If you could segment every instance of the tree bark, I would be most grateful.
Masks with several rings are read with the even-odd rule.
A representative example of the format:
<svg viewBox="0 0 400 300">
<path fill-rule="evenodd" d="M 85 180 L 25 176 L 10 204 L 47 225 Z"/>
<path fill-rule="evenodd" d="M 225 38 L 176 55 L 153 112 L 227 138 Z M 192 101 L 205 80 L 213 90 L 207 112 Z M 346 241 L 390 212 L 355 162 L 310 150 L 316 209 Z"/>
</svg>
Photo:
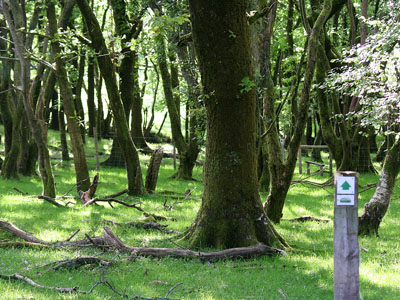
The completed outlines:
<svg viewBox="0 0 400 300">
<path fill-rule="evenodd" d="M 389 207 L 392 194 L 395 184 L 396 178 L 400 170 L 400 139 L 398 138 L 391 148 L 388 150 L 375 193 L 368 203 L 365 204 L 363 212 L 359 219 L 359 235 L 369 235 L 374 234 L 378 237 L 378 231 L 380 224 L 386 213 Z"/>
<path fill-rule="evenodd" d="M 270 193 L 264 206 L 268 216 L 273 222 L 279 223 L 281 218 L 286 197 L 293 175 L 296 164 L 298 151 L 302 137 L 303 137 L 308 115 L 308 111 L 310 100 L 310 92 L 316 64 L 319 39 L 323 31 L 323 27 L 330 13 L 332 6 L 332 0 L 325 0 L 321 11 L 309 33 L 308 48 L 308 58 L 299 107 L 296 123 L 290 142 L 288 149 L 288 157 L 284 164 L 281 158 L 281 147 L 276 126 L 267 123 L 272 129 L 267 136 L 270 151 L 269 155 L 270 161 L 271 185 Z M 270 78 L 268 83 L 268 87 L 266 91 L 266 96 L 264 113 L 270 121 L 275 120 L 274 109 L 274 96 L 273 85 Z"/>
<path fill-rule="evenodd" d="M 79 121 L 75 108 L 72 90 L 71 86 L 65 66 L 65 62 L 61 55 L 61 48 L 59 43 L 56 39 L 52 39 L 52 50 L 55 58 L 56 66 L 56 75 L 59 85 L 64 106 L 64 110 L 67 118 L 67 123 L 70 135 L 76 176 L 77 188 L 78 193 L 81 190 L 85 191 L 89 188 L 90 180 L 86 159 Z M 69 0 L 67 4 L 65 5 L 60 17 L 60 21 L 57 27 L 57 23 L 54 3 L 50 0 L 47 3 L 48 7 L 47 11 L 49 23 L 49 34 L 54 37 L 57 33 L 58 27 L 65 29 L 66 23 L 62 20 L 66 20 L 65 15 L 70 13 L 69 9 L 72 9 L 69 5 L 73 6 L 74 0 Z"/>
<path fill-rule="evenodd" d="M 19 60 L 21 67 L 22 98 L 25 111 L 28 119 L 32 134 L 38 149 L 38 158 L 39 168 L 43 186 L 43 195 L 51 197 L 55 197 L 56 193 L 49 152 L 47 146 L 47 137 L 40 122 L 36 117 L 34 111 L 32 95 L 32 91 L 30 91 L 30 61 L 25 49 L 26 44 L 24 42 L 25 38 L 23 32 L 19 32 L 18 29 L 24 28 L 28 27 L 22 22 L 18 21 L 18 18 L 22 18 L 23 14 L 22 9 L 17 3 L 9 3 L 4 1 L 0 1 L 3 11 L 4 16 L 8 23 L 12 38 L 14 42 L 15 53 Z M 9 10 L 9 5 L 11 5 L 14 19 L 11 18 Z"/>
<path fill-rule="evenodd" d="M 119 145 L 121 146 L 127 169 L 128 185 L 129 194 L 142 194 L 144 190 L 141 170 L 139 160 L 139 156 L 130 134 L 126 116 L 119 92 L 114 66 L 112 61 L 98 22 L 94 14 L 86 0 L 78 0 L 77 2 L 87 26 L 92 42 L 93 48 L 97 51 L 99 55 L 97 59 L 101 73 L 104 79 L 107 89 L 108 96 L 114 117 L 115 128 Z"/>
<path fill-rule="evenodd" d="M 226 248 L 254 245 L 260 242 L 281 247 L 285 244 L 264 213 L 258 192 L 256 138 L 256 97 L 255 88 L 251 87 L 243 92 L 241 84 L 244 80 L 254 81 L 250 42 L 250 30 L 246 14 L 249 1 L 241 0 L 229 1 L 189 0 L 192 21 L 193 35 L 201 72 L 207 119 L 206 159 L 204 166 L 204 188 L 202 204 L 195 221 L 188 233 L 191 246 Z"/>
</svg>

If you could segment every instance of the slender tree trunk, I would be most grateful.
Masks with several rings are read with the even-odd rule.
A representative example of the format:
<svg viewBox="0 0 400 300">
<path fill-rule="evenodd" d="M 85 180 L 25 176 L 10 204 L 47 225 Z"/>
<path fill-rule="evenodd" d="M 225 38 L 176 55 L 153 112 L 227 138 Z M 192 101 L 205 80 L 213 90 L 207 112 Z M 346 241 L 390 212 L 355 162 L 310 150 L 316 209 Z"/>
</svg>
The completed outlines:
<svg viewBox="0 0 400 300">
<path fill-rule="evenodd" d="M 98 22 L 94 14 L 86 0 L 76 0 L 87 26 L 92 41 L 92 45 L 99 55 L 97 58 L 100 70 L 104 79 L 107 89 L 108 96 L 114 117 L 114 123 L 118 141 L 122 149 L 127 169 L 128 185 L 129 194 L 142 194 L 144 190 L 143 183 L 142 174 L 139 161 L 139 156 L 130 134 L 126 116 L 119 92 L 114 66 L 110 56 Z"/>
<path fill-rule="evenodd" d="M 271 179 L 271 188 L 270 193 L 265 204 L 265 208 L 268 216 L 273 222 L 279 223 L 281 218 L 286 196 L 291 182 L 297 159 L 297 154 L 307 121 L 310 98 L 310 92 L 316 64 L 319 39 L 323 33 L 323 27 L 330 13 L 332 6 L 332 0 L 325 0 L 321 11 L 312 28 L 309 33 L 308 48 L 308 58 L 299 107 L 299 112 L 297 116 L 296 124 L 288 149 L 288 157 L 285 163 L 282 163 L 279 139 L 276 128 L 273 124 L 271 133 L 267 135 L 269 146 L 269 151 Z M 273 101 L 273 84 L 269 83 L 270 88 L 267 88 L 265 114 L 271 120 L 275 120 Z M 270 90 L 272 87 L 272 94 Z"/>
<path fill-rule="evenodd" d="M 250 30 L 246 15 L 248 1 L 240 0 L 231 1 L 189 0 L 193 30 L 193 36 L 197 52 L 204 90 L 207 119 L 207 131 L 206 158 L 204 168 L 204 188 L 202 204 L 188 235 L 192 246 L 207 246 L 223 248 L 246 246 L 262 242 L 268 245 L 283 246 L 284 242 L 276 232 L 263 210 L 258 190 L 256 139 L 256 95 L 254 86 L 244 93 L 240 85 L 245 78 L 254 81 L 250 42 Z M 234 37 L 228 33 L 233 33 Z"/>
<path fill-rule="evenodd" d="M 12 129 L 13 125 L 12 120 L 12 116 L 10 108 L 10 97 L 11 93 L 8 91 L 10 87 L 11 73 L 11 69 L 10 62 L 5 59 L 1 60 L 2 71 L 0 74 L 0 111 L 3 127 L 4 125 L 4 149 L 6 154 L 10 151 L 12 139 Z M 4 39 L 7 39 L 7 33 L 5 20 L 0 20 L 0 37 L 5 38 L 0 40 L 0 49 L 1 53 L 5 53 L 7 49 L 7 44 Z M 6 57 L 6 54 L 2 55 Z"/>
<path fill-rule="evenodd" d="M 388 150 L 375 193 L 368 203 L 365 204 L 363 213 L 359 218 L 359 235 L 368 235 L 373 234 L 378 235 L 378 231 L 380 224 L 386 213 L 389 207 L 392 194 L 395 184 L 396 178 L 400 170 L 400 139 L 398 138 L 391 148 Z"/>
<path fill-rule="evenodd" d="M 67 123 L 71 141 L 76 176 L 77 188 L 78 192 L 88 190 L 90 185 L 90 179 L 86 159 L 79 121 L 75 108 L 72 90 L 70 83 L 68 79 L 68 75 L 65 67 L 65 63 L 61 55 L 59 55 L 61 52 L 60 44 L 57 40 L 53 39 L 52 44 L 52 50 L 55 58 L 56 66 L 56 76 L 60 87 L 61 97 L 64 104 L 64 108 L 67 119 Z M 55 36 L 57 33 L 57 22 L 54 3 L 50 0 L 47 3 L 48 6 L 47 11 L 49 23 L 50 36 Z M 73 5 L 74 0 L 70 0 L 68 4 L 66 4 L 61 14 L 60 21 L 58 25 L 61 29 L 67 24 L 63 22 L 65 15 L 69 13 L 68 9 L 69 5 Z"/>
<path fill-rule="evenodd" d="M 87 79 L 88 83 L 87 101 L 88 113 L 88 132 L 89 136 L 93 136 L 93 127 L 98 127 L 96 123 L 96 116 L 95 95 L 95 67 L 94 58 L 90 56 L 88 63 Z"/>
<path fill-rule="evenodd" d="M 69 152 L 68 147 L 66 136 L 65 122 L 64 115 L 64 106 L 62 105 L 61 104 L 58 113 L 59 128 L 60 136 L 60 141 L 62 153 L 62 160 L 64 161 L 68 161 L 70 160 L 69 156 Z"/>
</svg>

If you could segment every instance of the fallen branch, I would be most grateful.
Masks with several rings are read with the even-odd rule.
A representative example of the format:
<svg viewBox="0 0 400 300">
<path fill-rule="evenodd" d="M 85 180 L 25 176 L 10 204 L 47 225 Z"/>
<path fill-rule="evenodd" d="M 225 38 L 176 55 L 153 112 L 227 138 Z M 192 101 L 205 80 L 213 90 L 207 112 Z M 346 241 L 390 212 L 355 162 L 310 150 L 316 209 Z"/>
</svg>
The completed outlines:
<svg viewBox="0 0 400 300">
<path fill-rule="evenodd" d="M 117 193 L 105 196 L 104 198 L 115 198 L 124 194 L 128 192 L 128 189 L 125 189 L 125 190 L 118 192 Z"/>
<path fill-rule="evenodd" d="M 92 265 L 94 264 L 104 266 L 109 266 L 111 263 L 105 260 L 103 260 L 99 258 L 91 256 L 86 256 L 82 257 L 79 257 L 67 260 L 53 262 L 52 264 L 56 264 L 55 266 L 50 268 L 45 271 L 47 272 L 53 270 L 57 270 L 61 268 L 72 269 L 76 269 L 82 266 L 87 265 Z"/>
<path fill-rule="evenodd" d="M 328 222 L 331 220 L 327 219 L 323 219 L 316 217 L 308 215 L 304 216 L 302 216 L 290 219 L 281 219 L 285 221 L 296 222 L 304 222 L 309 221 L 324 222 Z"/>
<path fill-rule="evenodd" d="M 123 226 L 133 227 L 145 229 L 153 229 L 158 230 L 162 232 L 164 232 L 168 234 L 177 233 L 181 233 L 171 230 L 165 228 L 169 225 L 163 225 L 156 222 L 133 222 L 119 223 L 112 220 L 103 220 L 102 222 L 103 224 L 110 223 L 114 226 L 122 225 Z"/>
<path fill-rule="evenodd" d="M 16 187 L 13 187 L 14 190 L 23 195 L 28 195 L 28 194 L 22 191 Z"/>
<path fill-rule="evenodd" d="M 251 258 L 266 255 L 286 254 L 285 251 L 267 246 L 262 244 L 258 244 L 253 246 L 238 248 L 234 248 L 213 252 L 197 252 L 183 249 L 167 248 L 146 248 L 134 247 L 124 244 L 121 240 L 109 227 L 105 226 L 104 229 L 104 238 L 107 243 L 113 246 L 122 252 L 128 252 L 132 255 L 142 256 L 146 257 L 150 256 L 155 257 L 164 257 L 168 256 L 180 258 L 198 258 L 204 261 L 211 261 L 229 259 Z"/>
<path fill-rule="evenodd" d="M 3 242 L 0 242 L 0 247 L 3 248 L 9 247 L 16 248 L 22 248 L 26 247 L 37 248 L 51 248 L 51 246 L 43 244 L 30 242 L 24 241 L 7 241 Z"/>
<path fill-rule="evenodd" d="M 45 286 L 41 284 L 37 283 L 30 278 L 26 276 L 21 274 L 15 273 L 16 274 L 8 275 L 4 275 L 0 274 L 0 278 L 5 280 L 9 280 L 23 281 L 29 284 L 34 287 L 47 289 L 54 290 L 61 293 L 74 293 L 79 292 L 78 287 L 66 288 L 51 286 Z"/>
<path fill-rule="evenodd" d="M 86 206 L 90 205 L 94 203 L 101 202 L 106 202 L 110 204 L 112 206 L 110 203 L 114 202 L 128 207 L 135 208 L 140 211 L 143 212 L 143 211 L 144 210 L 136 205 L 141 203 L 140 202 L 132 204 L 116 199 L 112 198 L 94 198 L 87 202 L 82 205 L 82 208 Z"/>
<path fill-rule="evenodd" d="M 18 227 L 11 223 L 7 221 L 3 220 L 0 219 L 0 230 L 3 230 L 12 234 L 12 235 L 22 239 L 28 242 L 33 243 L 47 245 L 51 244 L 35 237 L 31 234 L 25 231 L 18 228 Z"/>
<path fill-rule="evenodd" d="M 12 235 L 22 239 L 29 243 L 18 243 L 22 246 L 24 245 L 28 246 L 32 246 L 36 247 L 36 244 L 40 244 L 46 246 L 59 248 L 66 247 L 93 247 L 94 244 L 97 247 L 104 247 L 106 243 L 105 242 L 103 237 L 94 237 L 86 239 L 76 241 L 72 242 L 70 240 L 77 232 L 75 231 L 73 235 L 65 241 L 47 242 L 37 238 L 31 234 L 19 228 L 13 224 L 7 221 L 0 219 L 0 230 L 3 230 L 12 234 Z M 15 242 L 5 242 L 8 243 L 17 243 Z M 8 245 L 4 244 L 6 246 Z"/>
<path fill-rule="evenodd" d="M 163 215 L 151 213 L 145 212 L 143 210 L 143 215 L 146 217 L 153 218 L 158 221 L 176 221 L 176 218 L 163 216 Z"/>
<path fill-rule="evenodd" d="M 167 199 L 166 198 L 163 205 L 165 210 L 167 210 L 171 211 L 173 208 L 173 206 L 184 202 L 184 201 L 188 199 L 188 198 L 197 188 L 197 186 L 195 186 L 192 190 L 188 189 L 185 193 L 185 196 L 183 200 L 174 202 L 170 205 L 166 205 L 167 201 Z"/>
<path fill-rule="evenodd" d="M 37 199 L 42 199 L 58 207 L 66 207 L 62 205 L 55 201 L 56 200 L 52 198 L 47 196 L 41 195 L 36 196 L 39 198 Z"/>
</svg>

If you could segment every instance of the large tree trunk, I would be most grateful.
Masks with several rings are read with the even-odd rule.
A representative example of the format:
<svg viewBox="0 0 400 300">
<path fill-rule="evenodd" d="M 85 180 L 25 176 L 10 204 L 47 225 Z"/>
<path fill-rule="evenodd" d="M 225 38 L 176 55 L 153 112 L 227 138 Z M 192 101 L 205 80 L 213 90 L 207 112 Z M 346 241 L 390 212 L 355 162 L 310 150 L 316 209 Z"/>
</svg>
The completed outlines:
<svg viewBox="0 0 400 300">
<path fill-rule="evenodd" d="M 195 221 L 188 234 L 192 246 L 227 248 L 252 245 L 260 242 L 281 247 L 284 242 L 276 232 L 271 223 L 264 213 L 258 190 L 257 172 L 256 131 L 256 96 L 254 87 L 241 92 L 243 80 L 254 80 L 251 58 L 250 31 L 246 15 L 247 0 L 224 0 L 220 1 L 206 0 L 190 0 L 190 5 L 194 40 L 198 56 L 204 90 L 207 119 L 207 131 L 206 158 L 204 168 L 204 188 L 202 204 Z"/>
<path fill-rule="evenodd" d="M 52 42 L 52 50 L 55 58 L 56 66 L 56 75 L 60 88 L 62 100 L 64 104 L 64 108 L 67 119 L 67 123 L 71 141 L 75 168 L 77 187 L 78 192 L 80 191 L 85 191 L 89 188 L 90 180 L 86 159 L 83 141 L 79 124 L 79 120 L 76 112 L 71 85 L 69 81 L 67 72 L 65 66 L 65 62 L 61 55 L 61 48 L 59 43 L 55 38 Z M 49 23 L 49 31 L 51 36 L 55 36 L 57 33 L 57 22 L 54 3 L 48 0 L 48 7 L 47 11 Z M 65 6 L 61 14 L 58 27 L 63 28 L 66 26 L 66 19 L 65 15 L 69 14 L 75 0 L 70 0 Z"/>
<path fill-rule="evenodd" d="M 390 203 L 391 197 L 395 184 L 396 178 L 400 170 L 400 139 L 399 137 L 392 147 L 388 150 L 378 184 L 377 188 L 373 196 L 368 203 L 365 204 L 363 213 L 359 218 L 359 235 L 366 235 L 373 234 L 378 235 L 378 230 L 381 222 L 386 213 Z"/>
<path fill-rule="evenodd" d="M 142 194 L 144 190 L 142 176 L 139 159 L 139 156 L 130 134 L 126 116 L 119 92 L 114 66 L 109 54 L 100 26 L 94 14 L 86 0 L 78 0 L 77 2 L 87 26 L 92 41 L 92 45 L 99 55 L 97 59 L 101 73 L 104 79 L 107 89 L 108 96 L 114 117 L 114 121 L 117 138 L 123 152 L 127 170 L 129 194 Z"/>
</svg>

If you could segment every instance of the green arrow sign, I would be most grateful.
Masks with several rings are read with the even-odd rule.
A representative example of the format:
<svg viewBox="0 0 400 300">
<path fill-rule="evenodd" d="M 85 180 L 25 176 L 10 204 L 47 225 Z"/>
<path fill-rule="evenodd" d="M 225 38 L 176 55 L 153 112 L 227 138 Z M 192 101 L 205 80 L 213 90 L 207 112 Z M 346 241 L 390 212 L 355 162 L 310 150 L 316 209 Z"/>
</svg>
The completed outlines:
<svg viewBox="0 0 400 300">
<path fill-rule="evenodd" d="M 351 186 L 346 180 L 341 186 L 343 190 L 349 190 Z"/>
</svg>

